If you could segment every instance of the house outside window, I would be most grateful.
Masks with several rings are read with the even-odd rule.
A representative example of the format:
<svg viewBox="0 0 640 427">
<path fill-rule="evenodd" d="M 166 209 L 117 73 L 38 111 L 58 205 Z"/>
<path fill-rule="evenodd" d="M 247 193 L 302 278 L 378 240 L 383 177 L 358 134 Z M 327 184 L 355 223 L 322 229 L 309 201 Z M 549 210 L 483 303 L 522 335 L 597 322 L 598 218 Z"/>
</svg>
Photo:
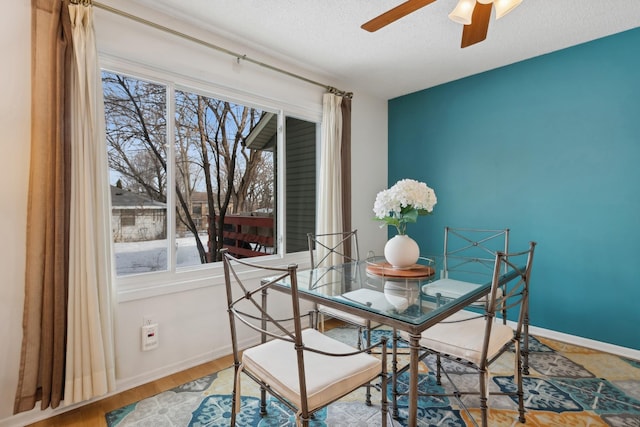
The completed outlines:
<svg viewBox="0 0 640 427">
<path fill-rule="evenodd" d="M 222 247 L 239 257 L 271 256 L 307 250 L 306 233 L 315 230 L 315 209 L 317 122 L 287 116 L 275 106 L 264 107 L 180 87 L 170 79 L 159 81 L 112 71 L 103 71 L 107 147 L 111 185 L 113 243 L 116 275 L 120 277 L 148 273 L 179 273 L 219 262 Z M 279 214 L 286 216 L 286 222 L 278 221 Z"/>
<path fill-rule="evenodd" d="M 135 217 L 135 212 L 122 212 L 121 210 L 120 215 L 120 226 L 124 228 L 125 227 L 135 227 L 136 223 L 135 221 L 136 215 Z"/>
</svg>

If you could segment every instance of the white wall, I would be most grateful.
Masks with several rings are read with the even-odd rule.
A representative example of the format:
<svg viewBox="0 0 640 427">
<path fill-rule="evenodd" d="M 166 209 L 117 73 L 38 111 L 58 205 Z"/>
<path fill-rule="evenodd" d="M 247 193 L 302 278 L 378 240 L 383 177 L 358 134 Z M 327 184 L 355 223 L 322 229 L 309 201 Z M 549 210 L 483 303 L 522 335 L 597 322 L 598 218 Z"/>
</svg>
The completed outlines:
<svg viewBox="0 0 640 427">
<path fill-rule="evenodd" d="M 0 426 L 23 425 L 60 412 L 65 409 L 32 412 L 12 417 L 13 399 L 16 390 L 22 332 L 22 319 L 27 196 L 29 167 L 30 101 L 30 5 L 26 2 L 10 2 L 0 18 L 2 52 L 5 59 L 0 66 L 0 83 L 3 87 L 0 102 L 0 155 L 4 162 L 0 175 L 2 203 L 0 209 L 0 270 L 3 276 L 0 291 L 0 384 Z M 223 306 L 224 292 L 220 278 L 210 278 L 206 286 L 189 291 L 116 303 L 116 349 L 118 390 L 122 390 L 225 354 L 230 353 L 227 316 Z M 320 116 L 323 89 L 262 68 L 215 52 L 203 46 L 193 46 L 182 40 L 132 22 L 102 10 L 96 10 L 97 30 L 100 51 L 107 56 L 104 65 L 118 57 L 160 68 L 180 66 L 181 73 L 220 85 L 220 92 L 230 96 L 251 93 L 260 101 L 274 100 L 301 114 Z M 380 230 L 373 218 L 372 206 L 377 192 L 387 186 L 387 102 L 356 91 L 353 102 L 352 139 L 353 226 L 359 230 L 360 244 L 363 251 L 374 250 L 380 254 L 386 238 L 386 229 Z M 326 76 L 304 70 L 250 49 L 144 11 L 132 10 L 125 1 L 114 0 L 105 3 L 163 23 L 206 40 L 244 53 L 248 56 L 346 90 L 350 88 Z M 153 315 L 160 325 L 160 347 L 147 353 L 140 350 L 139 326 L 143 315 Z"/>
<path fill-rule="evenodd" d="M 382 103 L 378 100 L 357 92 L 353 98 L 352 111 L 352 227 L 358 230 L 358 237 L 361 257 L 366 255 L 368 250 L 372 250 L 379 255 L 383 255 L 383 248 L 387 238 L 387 227 L 380 228 L 380 221 L 374 221 L 373 204 L 378 192 L 387 188 L 387 101 Z"/>
<path fill-rule="evenodd" d="M 3 59 L 0 63 L 0 156 L 4 161 L 0 170 L 0 221 L 0 284 L 0 395 L 0 420 L 11 415 L 17 382 L 22 331 L 22 318 L 26 240 L 26 214 L 29 167 L 30 103 L 30 1 L 7 3 L 8 10 L 0 15 L 0 42 Z"/>
</svg>

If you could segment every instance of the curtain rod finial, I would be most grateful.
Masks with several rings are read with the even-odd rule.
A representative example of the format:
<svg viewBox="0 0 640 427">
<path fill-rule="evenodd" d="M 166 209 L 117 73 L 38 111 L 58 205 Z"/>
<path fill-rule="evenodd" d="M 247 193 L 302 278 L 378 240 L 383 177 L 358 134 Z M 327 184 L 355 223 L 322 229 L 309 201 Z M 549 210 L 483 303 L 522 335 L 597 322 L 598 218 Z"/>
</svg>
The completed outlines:
<svg viewBox="0 0 640 427">
<path fill-rule="evenodd" d="M 349 92 L 343 91 L 331 86 L 326 86 L 327 91 L 332 94 L 343 97 L 351 99 L 353 96 L 353 92 Z"/>
</svg>

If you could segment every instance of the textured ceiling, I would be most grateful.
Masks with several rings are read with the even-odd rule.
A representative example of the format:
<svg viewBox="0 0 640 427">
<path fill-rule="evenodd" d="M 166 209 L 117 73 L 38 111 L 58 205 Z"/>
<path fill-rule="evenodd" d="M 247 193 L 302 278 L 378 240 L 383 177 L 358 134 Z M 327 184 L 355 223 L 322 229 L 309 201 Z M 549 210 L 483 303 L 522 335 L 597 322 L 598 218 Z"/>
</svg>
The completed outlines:
<svg viewBox="0 0 640 427">
<path fill-rule="evenodd" d="M 276 58 L 287 58 L 293 65 L 303 67 L 320 75 L 333 76 L 344 84 L 343 90 L 368 92 L 384 99 L 388 99 L 623 31 L 640 26 L 640 0 L 525 0 L 514 11 L 497 21 L 492 13 L 487 40 L 464 49 L 460 48 L 462 26 L 447 19 L 457 0 L 438 0 L 374 33 L 362 30 L 359 25 L 403 2 L 396 0 L 130 0 L 147 8 L 152 8 L 235 41 L 245 42 Z"/>
</svg>

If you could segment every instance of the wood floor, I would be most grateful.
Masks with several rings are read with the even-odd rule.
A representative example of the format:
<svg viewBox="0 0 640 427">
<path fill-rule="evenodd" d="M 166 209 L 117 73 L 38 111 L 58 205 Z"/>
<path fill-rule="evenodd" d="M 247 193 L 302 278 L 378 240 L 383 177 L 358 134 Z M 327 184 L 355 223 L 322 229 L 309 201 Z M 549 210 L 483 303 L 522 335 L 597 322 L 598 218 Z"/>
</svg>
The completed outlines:
<svg viewBox="0 0 640 427">
<path fill-rule="evenodd" d="M 56 427 L 60 426 L 85 427 L 106 427 L 105 414 L 111 411 L 170 389 L 233 365 L 233 359 L 230 355 L 157 380 L 134 388 L 104 399 L 30 425 L 26 427 Z"/>
<path fill-rule="evenodd" d="M 29 425 L 24 427 L 106 427 L 105 414 L 111 411 L 165 391 L 233 365 L 233 359 L 232 354 L 218 359 L 134 388 L 115 395 L 50 418 Z M 330 319 L 325 322 L 325 329 L 341 326 L 342 322 Z"/>
</svg>

